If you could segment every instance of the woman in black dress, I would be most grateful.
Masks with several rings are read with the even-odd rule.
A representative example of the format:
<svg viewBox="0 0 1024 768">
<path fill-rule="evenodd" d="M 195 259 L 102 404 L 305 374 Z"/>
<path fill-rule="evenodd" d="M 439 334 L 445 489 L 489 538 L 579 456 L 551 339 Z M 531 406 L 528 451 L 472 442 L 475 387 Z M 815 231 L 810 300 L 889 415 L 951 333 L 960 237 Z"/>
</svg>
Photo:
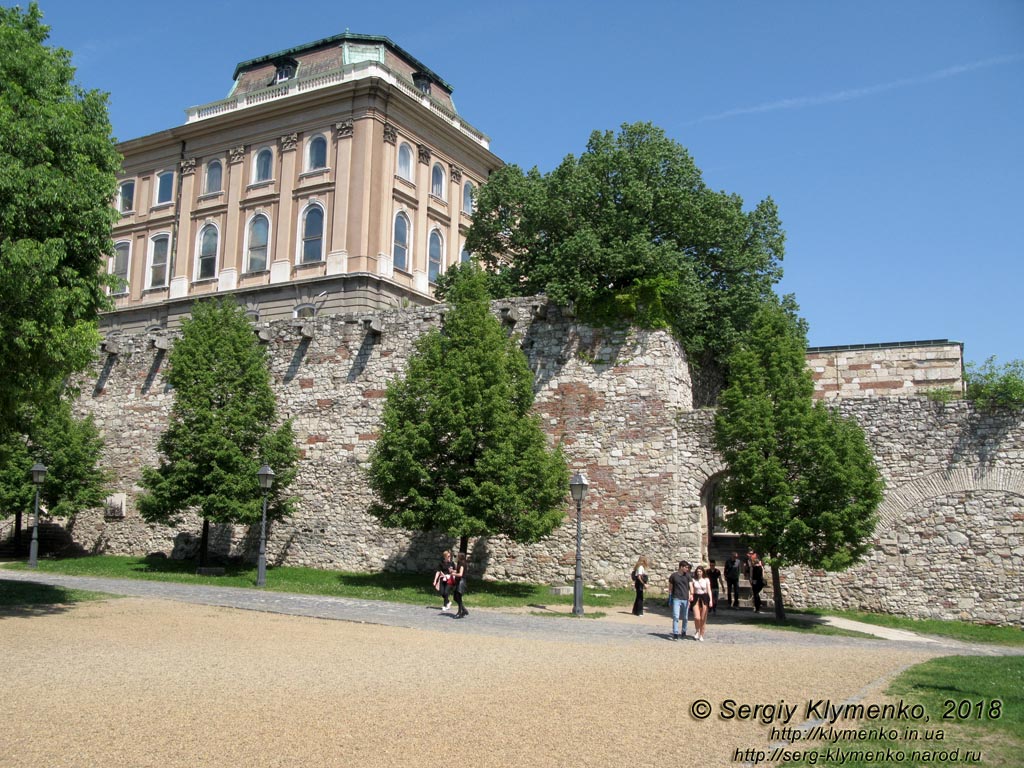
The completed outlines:
<svg viewBox="0 0 1024 768">
<path fill-rule="evenodd" d="M 454 574 L 455 578 L 455 586 L 454 595 L 458 608 L 455 618 L 463 618 L 469 614 L 463 604 L 463 596 L 466 590 L 467 571 L 466 564 L 466 553 L 460 552 L 458 555 Z"/>
<path fill-rule="evenodd" d="M 632 611 L 633 615 L 641 616 L 644 612 L 644 591 L 649 578 L 647 571 L 647 562 L 645 556 L 640 556 L 633 570 L 632 575 L 636 595 Z"/>
</svg>

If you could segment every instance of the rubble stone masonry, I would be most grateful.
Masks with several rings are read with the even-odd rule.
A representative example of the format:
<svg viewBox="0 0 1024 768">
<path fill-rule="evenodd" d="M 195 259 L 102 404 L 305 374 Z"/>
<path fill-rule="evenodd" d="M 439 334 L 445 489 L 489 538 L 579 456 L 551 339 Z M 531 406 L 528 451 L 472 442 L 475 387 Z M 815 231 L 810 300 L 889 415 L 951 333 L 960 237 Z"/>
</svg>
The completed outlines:
<svg viewBox="0 0 1024 768">
<path fill-rule="evenodd" d="M 707 556 L 705 493 L 709 480 L 725 468 L 712 447 L 712 409 L 694 409 L 690 370 L 681 348 L 666 331 L 592 328 L 541 298 L 496 302 L 491 309 L 520 343 L 535 374 L 536 410 L 553 445 L 562 445 L 571 469 L 584 471 L 591 485 L 582 506 L 584 573 L 587 584 L 624 586 L 636 557 L 645 553 L 651 562 L 652 586 L 659 588 L 682 556 L 696 562 Z M 921 397 L 839 399 L 838 406 L 863 425 L 888 486 L 874 550 L 866 562 L 842 574 L 819 574 L 799 569 L 784 570 L 784 588 L 788 603 L 867 607 L 910 615 L 1021 623 L 1024 552 L 1024 426 L 1019 414 L 981 414 L 964 402 L 940 404 Z M 369 455 L 377 435 L 388 382 L 402 374 L 416 338 L 443 322 L 444 306 L 385 311 L 374 315 L 333 315 L 299 323 L 283 321 L 264 329 L 280 416 L 292 419 L 302 453 L 298 476 L 291 490 L 297 501 L 297 515 L 269 529 L 268 562 L 352 571 L 397 570 L 430 572 L 441 550 L 457 543 L 442 535 L 384 529 L 366 511 L 372 498 L 365 479 Z M 174 395 L 165 382 L 168 355 L 144 334 L 122 337 L 117 354 L 102 354 L 93 373 L 82 381 L 78 410 L 93 414 L 106 440 L 104 464 L 114 472 L 116 492 L 107 508 L 79 516 L 68 528 L 76 544 L 86 551 L 140 555 L 158 551 L 183 558 L 196 552 L 201 525 L 195 516 L 175 528 L 144 523 L 134 506 L 142 466 L 157 464 L 156 443 L 167 422 Z M 495 536 L 470 541 L 471 573 L 476 578 L 563 584 L 572 581 L 575 555 L 575 509 L 567 495 L 565 524 L 539 543 L 525 547 Z M 259 526 L 214 526 L 211 548 L 223 555 L 255 559 Z"/>
</svg>

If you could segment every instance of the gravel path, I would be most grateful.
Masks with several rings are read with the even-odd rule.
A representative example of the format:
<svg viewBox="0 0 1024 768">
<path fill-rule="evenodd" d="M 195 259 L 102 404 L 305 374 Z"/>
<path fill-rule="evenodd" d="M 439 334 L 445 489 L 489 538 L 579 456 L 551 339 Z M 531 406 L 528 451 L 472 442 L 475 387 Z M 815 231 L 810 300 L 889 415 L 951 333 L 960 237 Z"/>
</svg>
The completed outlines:
<svg viewBox="0 0 1024 768">
<path fill-rule="evenodd" d="M 734 749 L 764 749 L 770 742 L 769 725 L 719 719 L 722 702 L 804 704 L 809 698 L 876 699 L 892 674 L 930 657 L 971 650 L 957 644 L 923 644 L 804 635 L 740 625 L 709 624 L 708 642 L 667 641 L 664 616 L 577 621 L 472 609 L 468 619 L 456 622 L 433 608 L 239 590 L 3 572 L 3 576 L 142 596 L 62 607 L 0 610 L 0 654 L 5 670 L 0 712 L 0 766 L 160 766 L 588 766 L 660 766 L 681 762 L 711 766 L 734 765 Z M 699 697 L 711 702 L 715 714 L 704 722 L 690 716 L 690 704 Z"/>
</svg>

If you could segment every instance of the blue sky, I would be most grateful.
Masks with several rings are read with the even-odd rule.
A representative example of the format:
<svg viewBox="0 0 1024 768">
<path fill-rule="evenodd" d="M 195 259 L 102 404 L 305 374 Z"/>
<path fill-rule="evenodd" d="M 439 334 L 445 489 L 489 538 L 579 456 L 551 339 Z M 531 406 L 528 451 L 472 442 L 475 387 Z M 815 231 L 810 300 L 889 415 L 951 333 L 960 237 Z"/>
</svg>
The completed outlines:
<svg viewBox="0 0 1024 768">
<path fill-rule="evenodd" d="M 808 321 L 812 346 L 946 338 L 962 341 L 969 361 L 1024 359 L 1021 304 L 1024 270 L 1024 3 L 1020 0 L 863 0 L 845 3 L 810 0 L 670 2 L 408 2 L 368 3 L 309 0 L 297 4 L 179 0 L 171 4 L 118 0 L 41 0 L 53 43 L 72 50 L 81 86 L 109 91 L 115 137 L 126 140 L 183 123 L 185 107 L 226 97 L 236 63 L 345 31 L 388 36 L 452 84 L 459 113 L 492 139 L 491 149 L 507 162 L 549 171 L 568 153 L 579 154 L 592 130 L 617 129 L 623 122 L 652 121 L 689 149 L 710 186 L 741 195 L 749 207 L 770 194 L 777 201 L 788 236 L 782 292 L 794 292 Z"/>
</svg>

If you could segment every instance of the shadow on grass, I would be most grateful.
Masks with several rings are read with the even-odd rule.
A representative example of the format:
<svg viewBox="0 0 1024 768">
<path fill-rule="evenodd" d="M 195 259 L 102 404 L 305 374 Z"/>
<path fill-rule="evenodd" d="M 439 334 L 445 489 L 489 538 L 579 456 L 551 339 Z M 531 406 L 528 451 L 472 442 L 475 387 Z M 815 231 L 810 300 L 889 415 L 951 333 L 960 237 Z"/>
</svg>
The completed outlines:
<svg viewBox="0 0 1024 768">
<path fill-rule="evenodd" d="M 134 565 L 128 569 L 139 573 L 156 574 L 197 575 L 198 561 L 194 559 L 173 559 L 161 554 L 150 554 Z M 224 568 L 224 576 L 239 576 L 253 570 L 252 565 L 211 560 L 209 565 Z"/>
<path fill-rule="evenodd" d="M 0 617 L 28 617 L 59 614 L 68 611 L 77 603 L 110 597 L 107 595 L 50 585 L 27 582 L 0 580 Z"/>
</svg>

